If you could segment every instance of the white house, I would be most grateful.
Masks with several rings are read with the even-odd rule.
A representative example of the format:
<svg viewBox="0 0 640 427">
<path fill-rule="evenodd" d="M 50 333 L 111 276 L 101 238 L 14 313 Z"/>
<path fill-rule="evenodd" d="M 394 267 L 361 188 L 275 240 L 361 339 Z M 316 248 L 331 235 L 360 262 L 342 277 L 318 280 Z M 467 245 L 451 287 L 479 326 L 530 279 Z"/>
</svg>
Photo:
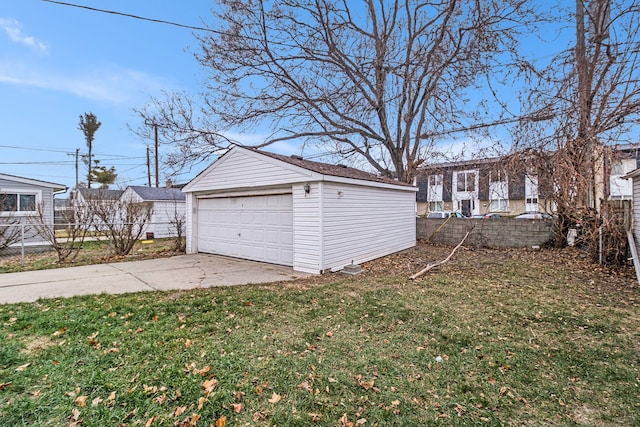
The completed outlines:
<svg viewBox="0 0 640 427">
<path fill-rule="evenodd" d="M 623 178 L 630 180 L 632 188 L 632 230 L 630 231 L 629 242 L 637 278 L 640 284 L 640 168 L 637 168 L 626 174 Z"/>
<path fill-rule="evenodd" d="M 185 223 L 185 195 L 180 189 L 175 188 L 134 186 L 128 186 L 119 198 L 124 201 L 135 202 L 147 202 L 152 204 L 152 212 L 150 220 L 143 230 L 143 233 L 152 233 L 154 238 L 173 237 L 177 236 L 177 226 L 183 226 Z"/>
<path fill-rule="evenodd" d="M 67 192 L 67 188 L 65 185 L 5 174 L 0 173 L 0 227 L 0 246 L 10 245 L 19 242 L 34 245 L 38 245 L 46 243 L 44 239 L 36 235 L 35 228 L 33 227 L 34 221 L 39 222 L 38 206 L 42 207 L 43 223 L 53 225 L 54 221 L 54 194 Z"/>
<path fill-rule="evenodd" d="M 313 273 L 336 271 L 353 262 L 357 264 L 415 246 L 416 240 L 415 199 L 416 187 L 348 167 L 309 161 L 297 156 L 291 157 L 235 146 L 185 186 L 187 221 L 187 253 L 205 252 L 291 266 L 298 271 Z"/>
</svg>

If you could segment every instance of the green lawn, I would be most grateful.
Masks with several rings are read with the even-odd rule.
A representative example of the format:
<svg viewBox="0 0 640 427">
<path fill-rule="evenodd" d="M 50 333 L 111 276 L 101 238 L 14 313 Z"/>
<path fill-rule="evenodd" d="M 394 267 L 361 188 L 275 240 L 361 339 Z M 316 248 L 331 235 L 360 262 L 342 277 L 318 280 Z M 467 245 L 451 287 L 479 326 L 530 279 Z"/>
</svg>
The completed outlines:
<svg viewBox="0 0 640 427">
<path fill-rule="evenodd" d="M 443 259 L 451 249 L 421 245 L 418 249 L 367 264 L 365 273 L 355 277 L 333 274 L 287 283 L 168 293 L 151 293 L 44 300 L 34 304 L 0 305 L 0 425 L 5 426 L 211 426 L 305 426 L 540 425 L 640 426 L 640 328 L 637 285 L 630 271 L 611 272 L 592 266 L 576 251 L 518 251 L 460 250 L 448 263 L 413 282 L 406 278 L 429 262 Z"/>
</svg>

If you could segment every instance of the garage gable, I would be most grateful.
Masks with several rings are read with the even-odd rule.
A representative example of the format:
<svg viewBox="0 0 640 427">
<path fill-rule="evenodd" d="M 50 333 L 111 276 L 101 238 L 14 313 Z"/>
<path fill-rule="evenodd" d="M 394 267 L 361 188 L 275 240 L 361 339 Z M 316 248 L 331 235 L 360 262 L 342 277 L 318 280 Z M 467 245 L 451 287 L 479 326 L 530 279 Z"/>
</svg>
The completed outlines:
<svg viewBox="0 0 640 427">
<path fill-rule="evenodd" d="M 320 175 L 314 172 L 264 155 L 257 151 L 239 147 L 235 147 L 221 157 L 209 167 L 202 172 L 183 189 L 184 192 L 213 192 L 223 190 L 261 187 L 296 183 L 307 180 L 319 179 Z"/>
</svg>

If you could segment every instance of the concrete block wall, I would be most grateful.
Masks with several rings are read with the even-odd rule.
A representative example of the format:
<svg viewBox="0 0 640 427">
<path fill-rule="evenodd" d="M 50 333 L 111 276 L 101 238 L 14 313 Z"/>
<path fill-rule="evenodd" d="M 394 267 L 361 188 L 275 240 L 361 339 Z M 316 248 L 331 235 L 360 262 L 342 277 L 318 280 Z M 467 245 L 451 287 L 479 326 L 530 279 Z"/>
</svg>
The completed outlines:
<svg viewBox="0 0 640 427">
<path fill-rule="evenodd" d="M 537 246 L 542 246 L 554 237 L 555 225 L 552 220 L 527 220 L 507 218 L 497 219 L 461 219 L 455 218 L 445 219 L 417 218 L 417 239 L 428 239 L 432 242 L 454 246 L 460 242 L 469 230 L 470 234 L 464 245 L 494 248 L 517 248 Z"/>
</svg>

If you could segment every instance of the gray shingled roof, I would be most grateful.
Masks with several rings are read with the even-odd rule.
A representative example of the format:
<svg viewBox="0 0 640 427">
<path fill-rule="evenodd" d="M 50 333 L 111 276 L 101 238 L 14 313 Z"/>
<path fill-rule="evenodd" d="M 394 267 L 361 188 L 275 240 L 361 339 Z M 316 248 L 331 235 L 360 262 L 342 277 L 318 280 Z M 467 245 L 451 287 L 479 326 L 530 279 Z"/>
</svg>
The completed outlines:
<svg viewBox="0 0 640 427">
<path fill-rule="evenodd" d="M 118 200 L 122 194 L 123 190 L 96 189 L 96 188 L 80 188 L 79 191 L 82 195 L 85 200 L 93 199 L 100 200 Z"/>
<path fill-rule="evenodd" d="M 137 186 L 129 186 L 135 192 L 145 201 L 185 201 L 185 194 L 178 188 L 155 187 Z"/>
<path fill-rule="evenodd" d="M 318 173 L 325 175 L 368 181 L 392 184 L 412 187 L 412 185 L 386 177 L 380 176 L 347 166 L 341 165 L 336 165 L 306 160 L 298 156 L 288 156 L 252 149 L 253 151 L 278 160 Z"/>
</svg>

